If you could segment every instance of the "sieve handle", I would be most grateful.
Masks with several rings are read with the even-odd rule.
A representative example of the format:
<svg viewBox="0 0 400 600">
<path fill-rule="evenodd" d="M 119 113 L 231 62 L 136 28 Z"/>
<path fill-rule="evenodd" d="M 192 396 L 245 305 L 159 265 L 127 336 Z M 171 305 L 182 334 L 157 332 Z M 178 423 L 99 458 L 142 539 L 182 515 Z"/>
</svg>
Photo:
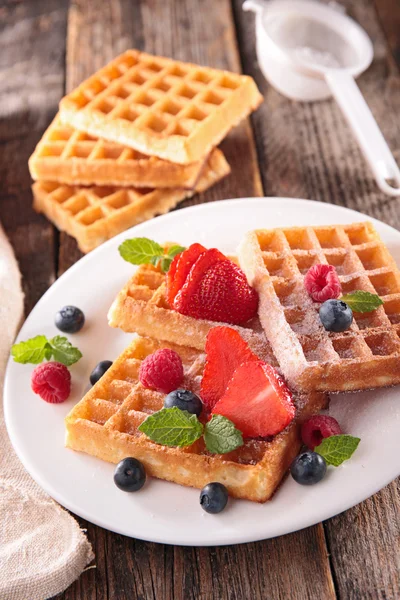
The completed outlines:
<svg viewBox="0 0 400 600">
<path fill-rule="evenodd" d="M 352 76 L 344 71 L 332 71 L 325 75 L 326 82 L 339 105 L 351 128 L 365 157 L 371 168 L 380 189 L 386 194 L 392 196 L 400 196 L 400 170 L 365 100 Z"/>
</svg>

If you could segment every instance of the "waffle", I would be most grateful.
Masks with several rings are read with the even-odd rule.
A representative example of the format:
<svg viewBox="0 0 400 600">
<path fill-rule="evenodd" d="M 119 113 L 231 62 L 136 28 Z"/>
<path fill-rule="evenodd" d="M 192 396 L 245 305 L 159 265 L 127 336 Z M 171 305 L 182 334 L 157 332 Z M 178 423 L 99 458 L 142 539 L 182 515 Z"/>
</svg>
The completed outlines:
<svg viewBox="0 0 400 600">
<path fill-rule="evenodd" d="M 184 367 L 186 388 L 198 392 L 205 356 L 196 349 L 168 344 L 146 338 L 137 337 L 99 381 L 73 409 L 66 418 L 66 447 L 81 451 L 115 464 L 127 456 L 133 456 L 143 463 L 149 475 L 188 486 L 200 488 L 212 481 L 219 481 L 225 485 L 232 496 L 260 502 L 269 500 L 300 448 L 299 423 L 325 406 L 327 396 L 316 392 L 306 395 L 296 395 L 295 402 L 297 410 L 294 421 L 281 433 L 269 440 L 247 440 L 243 446 L 228 454 L 222 455 L 211 454 L 206 450 L 202 438 L 187 448 L 172 448 L 156 444 L 139 431 L 138 427 L 147 416 L 163 407 L 164 395 L 144 388 L 137 379 L 141 362 L 147 355 L 162 347 L 171 347 L 181 356 Z"/>
<path fill-rule="evenodd" d="M 202 160 L 225 137 L 228 132 L 261 103 L 262 97 L 251 77 L 154 56 L 134 50 L 128 50 L 96 73 L 63 99 L 60 104 L 60 112 L 62 121 L 86 133 L 131 147 L 145 154 L 184 164 Z"/>
<path fill-rule="evenodd" d="M 187 165 L 180 165 L 153 157 L 146 156 L 128 147 L 94 137 L 62 124 L 58 114 L 42 137 L 29 161 L 30 174 L 34 180 L 51 181 L 71 185 L 91 185 L 124 186 L 159 188 L 194 188 L 205 162 L 201 161 Z"/>
<path fill-rule="evenodd" d="M 400 382 L 400 273 L 392 257 L 370 222 L 347 225 L 296 228 L 253 231 L 246 235 L 239 249 L 240 264 L 246 274 L 250 284 L 258 290 L 260 296 L 259 313 L 260 320 L 284 375 L 291 385 L 302 390 L 349 391 L 393 385 Z M 304 275 L 310 267 L 317 263 L 330 264 L 336 267 L 344 294 L 357 290 L 363 290 L 379 294 L 384 305 L 369 313 L 354 313 L 352 328 L 342 333 L 326 332 L 319 319 L 319 305 L 311 300 L 304 287 Z"/>
<path fill-rule="evenodd" d="M 208 188 L 229 173 L 229 166 L 221 151 L 214 149 L 194 190 L 172 189 L 157 189 L 118 187 L 82 187 L 61 185 L 55 182 L 36 181 L 33 185 L 34 209 L 43 213 L 61 230 L 75 237 L 82 252 L 88 252 L 107 240 L 130 227 L 160 214 L 164 214 L 176 206 L 180 201 Z"/>
</svg>

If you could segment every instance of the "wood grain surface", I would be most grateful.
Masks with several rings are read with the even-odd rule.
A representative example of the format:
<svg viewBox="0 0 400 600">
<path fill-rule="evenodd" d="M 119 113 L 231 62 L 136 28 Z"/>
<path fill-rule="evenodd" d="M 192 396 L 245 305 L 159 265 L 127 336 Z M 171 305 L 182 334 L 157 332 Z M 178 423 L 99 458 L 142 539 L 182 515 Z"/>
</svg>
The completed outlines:
<svg viewBox="0 0 400 600">
<path fill-rule="evenodd" d="M 254 16 L 241 11 L 241 0 L 129 0 L 10 1 L 0 5 L 0 75 L 3 86 L 0 104 L 0 218 L 12 241 L 23 272 L 27 313 L 55 278 L 81 257 L 75 242 L 32 211 L 27 158 L 56 110 L 60 97 L 109 60 L 127 48 L 133 47 L 176 58 L 247 73 L 254 76 L 266 100 L 250 120 L 231 133 L 222 146 L 232 168 L 232 175 L 207 192 L 187 201 L 181 206 L 233 197 L 272 195 L 311 198 L 353 208 L 400 228 L 400 200 L 383 196 L 376 187 L 337 107 L 330 101 L 311 104 L 294 103 L 281 96 L 266 83 L 257 67 L 254 44 Z M 124 600 L 257 599 L 286 600 L 376 599 L 397 600 L 400 596 L 400 484 L 396 481 L 366 502 L 320 525 L 281 538 L 237 546 L 214 548 L 184 548 L 143 542 L 112 533 L 79 519 L 94 547 L 96 568 L 87 570 L 66 592 L 56 597 L 61 600 Z M 343 4 L 368 32 L 374 43 L 375 59 L 371 67 L 358 82 L 394 153 L 400 163 L 400 79 L 398 67 L 400 60 L 400 6 L 395 0 L 346 0 Z"/>
</svg>

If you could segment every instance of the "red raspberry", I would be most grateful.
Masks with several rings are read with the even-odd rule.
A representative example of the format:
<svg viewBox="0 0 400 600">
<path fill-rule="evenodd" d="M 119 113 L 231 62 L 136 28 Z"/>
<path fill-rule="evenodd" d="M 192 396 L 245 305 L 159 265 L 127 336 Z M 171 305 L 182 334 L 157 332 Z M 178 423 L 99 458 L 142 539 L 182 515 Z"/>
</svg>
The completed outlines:
<svg viewBox="0 0 400 600">
<path fill-rule="evenodd" d="M 179 355 L 174 351 L 167 348 L 158 350 L 144 359 L 140 367 L 139 374 L 140 381 L 144 387 L 168 394 L 180 387 L 184 377 L 182 361 Z"/>
<path fill-rule="evenodd" d="M 71 388 L 71 376 L 69 371 L 66 366 L 58 362 L 47 362 L 37 366 L 32 373 L 31 378 L 31 387 L 34 393 L 38 394 L 44 401 L 51 403 L 62 403 L 69 397 Z"/>
<path fill-rule="evenodd" d="M 341 293 L 341 286 L 335 267 L 331 265 L 320 264 L 316 264 L 308 270 L 304 280 L 305 287 L 308 293 L 315 302 L 324 302 L 330 299 L 335 299 L 339 297 Z"/>
<path fill-rule="evenodd" d="M 301 430 L 301 435 L 303 443 L 312 450 L 321 443 L 323 439 L 334 435 L 338 435 L 342 433 L 340 426 L 337 421 L 333 417 L 325 415 L 315 415 L 306 420 L 303 424 Z"/>
</svg>

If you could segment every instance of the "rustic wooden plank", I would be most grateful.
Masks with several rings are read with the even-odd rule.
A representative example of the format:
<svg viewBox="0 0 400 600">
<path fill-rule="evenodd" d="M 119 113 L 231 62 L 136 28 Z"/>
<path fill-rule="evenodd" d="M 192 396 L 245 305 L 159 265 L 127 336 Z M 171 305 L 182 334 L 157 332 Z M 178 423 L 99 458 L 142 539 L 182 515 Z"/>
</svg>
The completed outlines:
<svg viewBox="0 0 400 600">
<path fill-rule="evenodd" d="M 36 2 L 12 3 L 3 4 L 0 10 L 2 26 L 0 33 L 0 78 L 2 90 L 0 101 L 0 219 L 14 247 L 23 276 L 26 313 L 29 311 L 54 280 L 55 274 L 57 237 L 52 226 L 42 217 L 35 214 L 31 207 L 32 201 L 27 160 L 52 115 L 55 111 L 64 86 L 64 61 L 67 9 L 67 3 L 54 0 L 41 0 Z"/>
<path fill-rule="evenodd" d="M 400 12 L 398 0 L 374 0 L 375 8 L 384 34 L 393 57 L 398 66 L 400 67 Z"/>
<path fill-rule="evenodd" d="M 378 189 L 336 105 L 331 101 L 315 103 L 295 103 L 285 98 L 268 85 L 257 66 L 254 44 L 254 16 L 242 13 L 240 0 L 234 0 L 235 15 L 244 70 L 255 77 L 265 98 L 265 103 L 252 119 L 256 135 L 256 141 L 265 192 L 270 195 L 312 198 L 350 207 L 380 219 L 396 227 L 400 228 L 400 199 L 385 197 Z M 325 528 L 337 592 L 340 598 L 400 598 L 399 564 L 400 560 L 399 527 L 400 505 L 399 482 L 397 481 L 369 500 L 326 523 Z M 400 123 L 398 117 L 400 106 L 400 80 L 397 67 L 391 56 L 371 1 L 361 3 L 351 0 L 344 3 L 351 14 L 366 29 L 374 43 L 375 59 L 369 70 L 359 78 L 358 83 L 396 157 L 400 163 Z M 383 0 L 386 23 L 399 23 L 400 11 L 389 0 Z M 398 48 L 400 30 L 389 26 L 388 38 L 393 49 Z"/>
<path fill-rule="evenodd" d="M 186 600 L 193 598 L 217 599 L 270 598 L 300 600 L 308 598 L 335 599 L 322 525 L 287 537 L 252 544 L 222 548 L 182 548 L 152 544 L 116 535 L 81 521 L 94 545 L 97 569 L 88 571 L 60 597 L 66 600 L 116 598 L 134 598 Z M 98 67 L 126 48 L 134 47 L 184 60 L 235 70 L 240 68 L 230 4 L 226 1 L 204 0 L 200 8 L 196 0 L 118 2 L 75 0 L 71 6 L 69 19 L 67 65 L 67 88 L 71 89 Z M 246 123 L 234 131 L 224 143 L 223 148 L 232 166 L 232 175 L 208 192 L 188 201 L 185 205 L 230 197 L 261 195 L 261 188 L 250 124 Z M 61 235 L 60 272 L 68 267 L 78 256 L 69 237 Z"/>
</svg>

